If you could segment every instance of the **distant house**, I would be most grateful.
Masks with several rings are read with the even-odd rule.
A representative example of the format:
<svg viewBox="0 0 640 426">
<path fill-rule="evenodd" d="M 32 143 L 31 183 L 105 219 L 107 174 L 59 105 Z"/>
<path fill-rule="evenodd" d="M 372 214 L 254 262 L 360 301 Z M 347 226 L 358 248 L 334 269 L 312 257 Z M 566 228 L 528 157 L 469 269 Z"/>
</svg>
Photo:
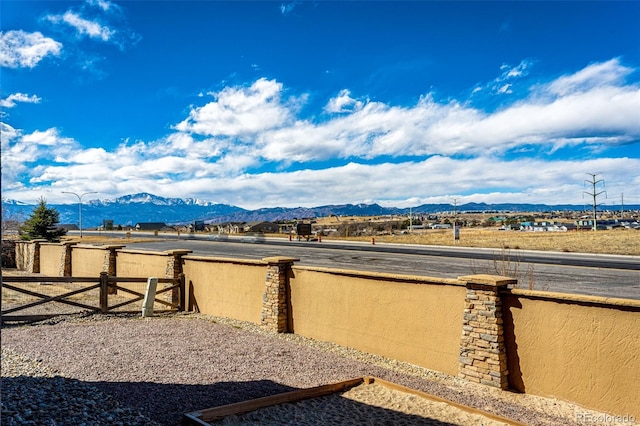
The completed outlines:
<svg viewBox="0 0 640 426">
<path fill-rule="evenodd" d="M 520 225 L 520 230 L 524 231 L 541 232 L 567 232 L 571 227 L 571 225 L 564 224 L 556 222 L 551 222 L 544 221 L 540 222 L 522 222 Z"/>
<path fill-rule="evenodd" d="M 75 224 L 60 224 L 56 225 L 56 228 L 68 230 L 66 231 L 75 231 L 79 230 L 79 227 Z"/>
<path fill-rule="evenodd" d="M 161 230 L 166 227 L 166 224 L 162 222 L 150 222 L 146 223 L 137 223 L 135 226 L 135 230 L 140 231 L 157 231 Z"/>
<path fill-rule="evenodd" d="M 451 229 L 452 227 L 452 225 L 451 224 L 441 223 L 433 223 L 435 224 L 431 224 L 430 227 L 432 229 Z M 416 227 L 413 228 L 416 229 Z"/>
<path fill-rule="evenodd" d="M 294 233 L 293 232 L 294 228 L 294 224 L 290 223 L 283 223 L 285 224 L 280 224 L 278 225 L 279 229 L 279 233 L 284 234 Z"/>
<path fill-rule="evenodd" d="M 607 220 L 603 219 L 599 219 L 597 222 L 597 228 L 600 230 L 620 228 L 624 225 L 616 219 L 611 219 Z M 592 219 L 588 220 L 582 220 L 576 221 L 576 225 L 583 229 L 593 229 L 593 225 L 594 223 Z"/>
<path fill-rule="evenodd" d="M 211 224 L 209 229 L 213 230 L 217 228 L 217 232 L 221 234 L 236 234 L 240 232 L 240 228 L 243 222 L 224 222 L 217 224 Z"/>
<path fill-rule="evenodd" d="M 277 224 L 271 222 L 261 221 L 256 221 L 252 222 L 248 222 L 243 225 L 243 232 L 252 232 L 273 233 L 278 232 L 279 228 Z"/>
</svg>

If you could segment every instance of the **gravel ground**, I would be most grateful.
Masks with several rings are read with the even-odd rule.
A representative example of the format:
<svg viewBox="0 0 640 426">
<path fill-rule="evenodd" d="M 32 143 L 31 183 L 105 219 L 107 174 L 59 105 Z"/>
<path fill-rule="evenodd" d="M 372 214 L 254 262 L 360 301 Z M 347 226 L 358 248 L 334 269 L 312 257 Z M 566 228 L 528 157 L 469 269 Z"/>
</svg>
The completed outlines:
<svg viewBox="0 0 640 426">
<path fill-rule="evenodd" d="M 197 314 L 160 315 L 143 319 L 136 315 L 80 315 L 56 318 L 31 325 L 4 326 L 2 330 L 2 423 L 10 425 L 156 425 L 179 425 L 184 413 L 302 388 L 306 388 L 367 375 L 374 376 L 498 415 L 533 425 L 576 425 L 576 413 L 588 412 L 582 408 L 556 400 L 512 393 L 477 385 L 408 364 L 291 334 L 277 334 L 265 331 L 253 324 Z"/>
</svg>

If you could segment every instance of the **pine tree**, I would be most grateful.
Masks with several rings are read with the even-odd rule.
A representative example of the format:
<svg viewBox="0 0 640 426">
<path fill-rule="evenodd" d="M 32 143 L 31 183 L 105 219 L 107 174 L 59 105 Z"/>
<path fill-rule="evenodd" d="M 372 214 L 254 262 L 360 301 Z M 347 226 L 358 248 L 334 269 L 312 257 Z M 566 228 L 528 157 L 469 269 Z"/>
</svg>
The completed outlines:
<svg viewBox="0 0 640 426">
<path fill-rule="evenodd" d="M 22 240 L 45 239 L 48 241 L 58 241 L 60 237 L 66 234 L 66 230 L 56 226 L 59 221 L 59 212 L 54 208 L 48 208 L 45 199 L 41 198 L 38 205 L 33 211 L 30 217 L 24 223 L 20 230 Z"/>
</svg>

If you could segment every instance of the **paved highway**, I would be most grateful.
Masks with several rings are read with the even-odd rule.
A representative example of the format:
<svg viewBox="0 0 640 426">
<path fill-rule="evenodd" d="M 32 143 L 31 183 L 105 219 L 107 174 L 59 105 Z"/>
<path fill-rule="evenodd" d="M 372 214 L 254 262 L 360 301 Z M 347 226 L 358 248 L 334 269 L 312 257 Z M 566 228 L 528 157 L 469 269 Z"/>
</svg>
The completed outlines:
<svg viewBox="0 0 640 426">
<path fill-rule="evenodd" d="M 640 299 L 640 257 L 567 253 L 452 247 L 387 244 L 374 244 L 357 242 L 327 241 L 321 242 L 289 241 L 285 239 L 239 237 L 216 240 L 200 235 L 195 237 L 166 235 L 162 234 L 157 241 L 134 243 L 122 242 L 132 249 L 162 251 L 174 249 L 189 249 L 196 255 L 237 258 L 259 259 L 271 256 L 288 256 L 300 259 L 297 265 L 316 266 L 450 278 L 477 273 L 495 273 L 505 267 L 509 274 L 519 279 L 521 288 L 615 297 Z"/>
</svg>

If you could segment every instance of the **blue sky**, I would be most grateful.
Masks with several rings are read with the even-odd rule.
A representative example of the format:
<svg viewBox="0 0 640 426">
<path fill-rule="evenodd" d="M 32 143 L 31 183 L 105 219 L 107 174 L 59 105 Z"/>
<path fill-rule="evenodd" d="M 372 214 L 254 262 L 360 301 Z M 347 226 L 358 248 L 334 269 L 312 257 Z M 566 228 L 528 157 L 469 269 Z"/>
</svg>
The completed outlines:
<svg viewBox="0 0 640 426">
<path fill-rule="evenodd" d="M 640 2 L 426 2 L 112 1 L 2 1 L 0 8 L 2 198 L 34 203 L 42 196 L 50 203 L 75 203 L 77 198 L 61 191 L 96 192 L 83 199 L 111 199 L 143 191 L 166 197 L 195 198 L 247 208 L 377 202 L 385 206 L 409 207 L 425 203 L 503 202 L 584 204 L 588 172 L 604 180 L 606 193 L 597 200 L 610 206 L 640 202 Z"/>
</svg>

